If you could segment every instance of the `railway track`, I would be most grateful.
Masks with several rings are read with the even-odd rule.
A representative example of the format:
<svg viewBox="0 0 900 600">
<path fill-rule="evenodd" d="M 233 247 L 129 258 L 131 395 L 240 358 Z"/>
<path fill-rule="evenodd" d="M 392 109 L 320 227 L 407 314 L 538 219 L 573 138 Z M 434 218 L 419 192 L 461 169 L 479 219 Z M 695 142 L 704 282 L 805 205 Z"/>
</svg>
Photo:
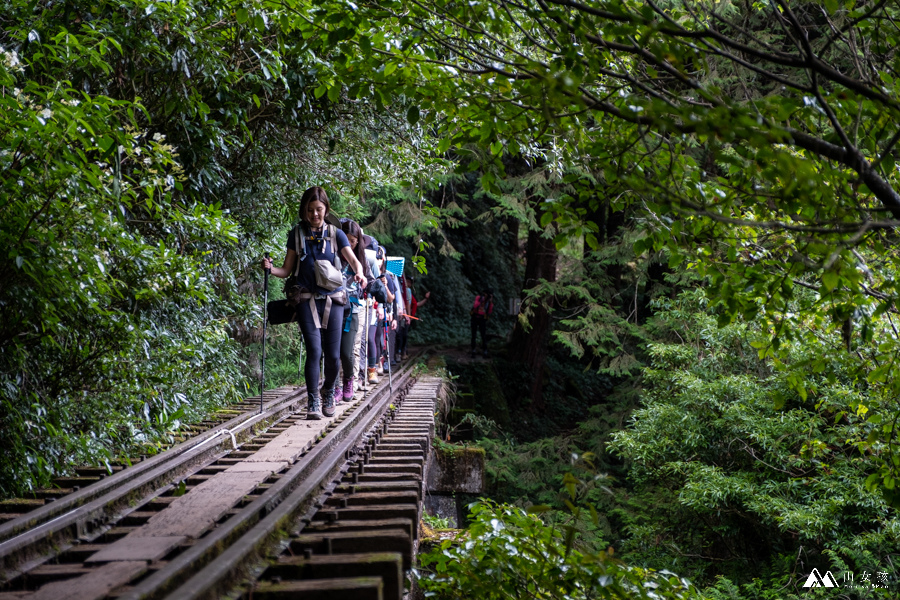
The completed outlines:
<svg viewBox="0 0 900 600">
<path fill-rule="evenodd" d="M 57 515 L 68 507 L 76 506 L 117 486 L 127 477 L 132 477 L 163 462 L 175 460 L 177 456 L 210 439 L 237 430 L 242 423 L 260 415 L 260 399 L 258 395 L 219 410 L 199 423 L 188 425 L 174 436 L 175 446 L 163 457 L 143 456 L 124 462 L 113 462 L 109 469 L 101 466 L 88 466 L 76 467 L 74 476 L 61 476 L 53 479 L 54 487 L 35 490 L 30 497 L 16 498 L 0 502 L 0 543 L 22 531 Z M 284 387 L 266 391 L 263 395 L 264 412 L 280 408 L 286 400 L 301 400 L 305 394 L 306 386 L 296 387 Z M 106 478 L 134 465 L 140 465 L 130 470 L 128 475 L 120 475 L 111 480 Z M 28 521 L 21 520 L 27 512 Z M 16 519 L 16 524 L 6 525 Z M 39 510 L 53 503 L 52 507 Z M 272 405 L 275 400 L 278 406 Z"/>
<path fill-rule="evenodd" d="M 403 591 L 402 573 L 412 565 L 427 455 L 433 430 L 434 401 L 441 383 L 435 378 L 416 382 L 411 360 L 394 376 L 393 387 L 384 381 L 350 403 L 341 403 L 333 419 L 314 421 L 305 420 L 305 389 L 267 392 L 263 414 L 243 414 L 169 450 L 0 526 L 0 600 L 19 598 L 41 599 L 278 597 L 399 598 Z"/>
<path fill-rule="evenodd" d="M 249 400 L 237 406 L 244 410 L 231 418 L 205 421 L 196 435 L 155 456 L 148 457 L 127 468 L 123 468 L 108 476 L 100 477 L 98 473 L 89 478 L 82 477 L 75 480 L 83 485 L 60 490 L 60 495 L 51 502 L 42 504 L 14 519 L 0 525 L 0 581 L 10 579 L 10 572 L 14 573 L 19 562 L 26 562 L 72 539 L 83 538 L 151 491 L 170 483 L 178 481 L 201 464 L 250 438 L 259 430 L 297 411 L 305 399 L 305 387 L 273 389 L 263 394 L 263 411 L 259 411 L 259 404 Z"/>
</svg>

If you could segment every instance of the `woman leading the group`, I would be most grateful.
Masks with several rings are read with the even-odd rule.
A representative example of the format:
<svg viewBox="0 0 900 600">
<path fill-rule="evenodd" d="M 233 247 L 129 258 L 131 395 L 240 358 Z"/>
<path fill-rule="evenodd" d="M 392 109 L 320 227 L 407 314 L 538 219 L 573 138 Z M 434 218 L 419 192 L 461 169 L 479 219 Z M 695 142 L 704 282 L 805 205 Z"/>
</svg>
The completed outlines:
<svg viewBox="0 0 900 600">
<path fill-rule="evenodd" d="M 353 273 L 352 279 L 364 288 L 367 283 L 362 266 L 352 251 L 346 236 L 340 229 L 325 223 L 330 206 L 326 193 L 321 187 L 315 186 L 304 191 L 300 207 L 300 222 L 288 235 L 285 258 L 282 267 L 274 267 L 270 258 L 263 259 L 263 267 L 279 278 L 295 277 L 297 283 L 287 293 L 289 302 L 296 305 L 297 318 L 304 340 L 306 355 L 305 375 L 308 393 L 308 419 L 321 419 L 320 410 L 327 418 L 334 415 L 334 388 L 339 369 L 341 340 L 347 295 L 340 273 L 340 257 L 348 263 Z M 319 364 L 324 355 L 324 379 L 320 388 Z M 331 277 L 329 265 L 336 265 L 337 277 Z"/>
</svg>

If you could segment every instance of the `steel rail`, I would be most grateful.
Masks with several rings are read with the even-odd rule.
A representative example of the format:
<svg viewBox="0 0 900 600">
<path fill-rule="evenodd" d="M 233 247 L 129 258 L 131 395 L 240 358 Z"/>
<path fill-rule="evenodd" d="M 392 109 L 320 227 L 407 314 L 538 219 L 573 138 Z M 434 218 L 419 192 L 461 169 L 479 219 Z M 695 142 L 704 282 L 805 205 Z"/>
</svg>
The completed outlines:
<svg viewBox="0 0 900 600">
<path fill-rule="evenodd" d="M 305 385 L 282 397 L 271 401 L 269 406 L 261 415 L 256 407 L 173 447 L 166 451 L 120 471 L 99 481 L 0 526 L 0 580 L 9 580 L 19 567 L 65 545 L 72 539 L 88 535 L 137 498 L 176 480 L 192 467 L 207 461 L 214 455 L 223 451 L 225 446 L 235 444 L 253 435 L 255 427 L 272 422 L 298 410 L 298 401 L 305 398 Z"/>
<path fill-rule="evenodd" d="M 217 598 L 240 579 L 248 575 L 247 567 L 256 563 L 277 531 L 291 519 L 315 506 L 327 484 L 348 460 L 353 450 L 364 436 L 387 411 L 393 399 L 388 386 L 379 386 L 375 391 L 363 397 L 351 412 L 345 413 L 307 453 L 262 494 L 232 517 L 168 562 L 159 570 L 117 597 L 122 600 L 152 600 L 163 598 L 186 600 L 205 598 Z M 410 359 L 402 370 L 398 388 L 413 384 L 415 366 Z"/>
</svg>

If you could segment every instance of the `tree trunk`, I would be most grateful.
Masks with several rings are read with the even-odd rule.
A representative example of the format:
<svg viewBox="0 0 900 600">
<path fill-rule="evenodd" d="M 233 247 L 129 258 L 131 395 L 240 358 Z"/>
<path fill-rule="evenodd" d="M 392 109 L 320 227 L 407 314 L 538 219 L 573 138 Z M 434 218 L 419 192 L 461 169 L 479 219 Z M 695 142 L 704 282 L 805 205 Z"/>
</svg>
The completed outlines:
<svg viewBox="0 0 900 600">
<path fill-rule="evenodd" d="M 534 308 L 528 331 L 517 321 L 512 337 L 511 352 L 512 358 L 522 364 L 524 372 L 531 373 L 534 377 L 531 388 L 532 412 L 541 412 L 545 409 L 542 390 L 544 381 L 544 367 L 551 328 L 551 319 L 548 307 L 543 303 Z M 556 281 L 558 254 L 553 240 L 544 238 L 540 232 L 530 231 L 526 248 L 526 268 L 524 289 L 531 289 L 542 279 L 549 281 Z"/>
</svg>

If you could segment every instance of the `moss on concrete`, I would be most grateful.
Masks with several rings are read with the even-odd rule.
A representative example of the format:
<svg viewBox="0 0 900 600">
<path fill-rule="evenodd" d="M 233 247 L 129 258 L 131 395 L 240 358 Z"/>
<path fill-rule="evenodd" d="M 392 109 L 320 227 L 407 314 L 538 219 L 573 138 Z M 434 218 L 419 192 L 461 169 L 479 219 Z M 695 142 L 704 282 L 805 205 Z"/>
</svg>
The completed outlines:
<svg viewBox="0 0 900 600">
<path fill-rule="evenodd" d="M 479 493 L 483 490 L 485 457 L 484 449 L 476 447 L 439 444 L 434 449 L 433 458 L 438 468 L 439 480 L 434 483 L 432 489 L 438 491 L 445 491 Z"/>
</svg>

